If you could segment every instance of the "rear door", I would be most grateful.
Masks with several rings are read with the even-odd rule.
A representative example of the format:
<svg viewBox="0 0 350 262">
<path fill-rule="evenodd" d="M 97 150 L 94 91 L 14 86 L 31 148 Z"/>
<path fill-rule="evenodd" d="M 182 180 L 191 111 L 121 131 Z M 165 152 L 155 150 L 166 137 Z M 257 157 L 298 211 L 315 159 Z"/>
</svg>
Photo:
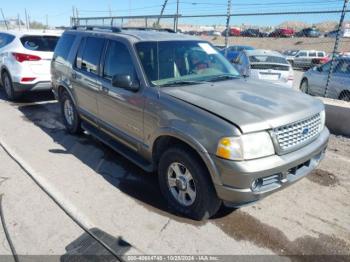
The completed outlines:
<svg viewBox="0 0 350 262">
<path fill-rule="evenodd" d="M 330 81 L 329 90 L 327 91 L 327 95 L 332 98 L 338 99 L 342 91 L 346 90 L 350 90 L 350 60 L 341 59 L 335 68 Z"/>
<path fill-rule="evenodd" d="M 325 89 L 328 75 L 331 65 L 330 61 L 317 69 L 312 69 L 311 75 L 312 76 L 308 78 L 309 89 L 309 93 L 312 95 L 320 96 L 324 96 Z"/>
<path fill-rule="evenodd" d="M 97 80 L 99 74 L 100 66 L 100 62 L 101 56 L 103 52 L 105 44 L 105 40 L 103 38 L 93 37 L 84 37 L 81 42 L 76 59 L 74 67 L 72 71 L 72 83 L 75 94 L 77 101 L 79 111 L 83 114 L 85 118 L 89 118 L 88 120 L 96 121 L 98 114 L 97 99 L 97 95 L 101 87 Z"/>
<path fill-rule="evenodd" d="M 307 51 L 300 51 L 296 56 L 294 59 L 294 65 L 298 67 L 302 67 L 306 65 L 305 64 L 308 58 L 308 54 Z"/>
</svg>

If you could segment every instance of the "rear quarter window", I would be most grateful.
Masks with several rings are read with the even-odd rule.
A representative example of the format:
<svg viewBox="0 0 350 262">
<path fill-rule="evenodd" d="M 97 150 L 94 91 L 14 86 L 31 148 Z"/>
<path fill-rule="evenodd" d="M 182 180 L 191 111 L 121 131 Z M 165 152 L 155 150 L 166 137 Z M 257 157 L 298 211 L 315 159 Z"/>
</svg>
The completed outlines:
<svg viewBox="0 0 350 262">
<path fill-rule="evenodd" d="M 34 51 L 40 51 L 53 52 L 60 37 L 56 36 L 38 36 L 28 35 L 20 38 L 20 40 L 22 44 L 26 49 Z"/>
<path fill-rule="evenodd" d="M 55 49 L 55 53 L 54 56 L 58 58 L 61 58 L 65 60 L 67 59 L 72 46 L 74 42 L 76 36 L 71 34 L 64 34 L 60 39 L 57 44 Z"/>
</svg>

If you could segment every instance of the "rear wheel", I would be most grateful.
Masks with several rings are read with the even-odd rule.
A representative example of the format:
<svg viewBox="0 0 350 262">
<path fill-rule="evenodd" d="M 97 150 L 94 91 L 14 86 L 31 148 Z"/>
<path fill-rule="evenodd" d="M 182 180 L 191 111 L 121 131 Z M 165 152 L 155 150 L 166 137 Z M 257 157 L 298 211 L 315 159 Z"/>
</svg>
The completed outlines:
<svg viewBox="0 0 350 262">
<path fill-rule="evenodd" d="M 303 79 L 300 86 L 300 90 L 304 93 L 309 94 L 309 88 L 308 81 L 307 79 Z"/>
<path fill-rule="evenodd" d="M 345 101 L 350 102 L 350 92 L 348 91 L 344 91 L 344 93 L 343 91 L 339 97 L 339 99 Z"/>
<path fill-rule="evenodd" d="M 61 110 L 61 114 L 63 118 L 63 121 L 67 131 L 72 134 L 76 134 L 81 133 L 82 129 L 81 128 L 81 123 L 80 118 L 77 111 L 74 103 L 68 92 L 64 91 L 63 92 L 60 101 Z"/>
<path fill-rule="evenodd" d="M 187 217 L 198 220 L 208 219 L 216 213 L 220 207 L 222 201 L 217 196 L 207 169 L 197 156 L 185 147 L 176 146 L 169 149 L 161 156 L 158 170 L 159 182 L 161 190 L 171 208 L 176 212 Z"/>
<path fill-rule="evenodd" d="M 8 72 L 6 72 L 6 71 L 2 73 L 2 81 L 5 92 L 8 99 L 12 101 L 15 100 L 19 97 L 18 93 L 15 92 L 13 88 L 13 84 L 10 76 Z"/>
</svg>

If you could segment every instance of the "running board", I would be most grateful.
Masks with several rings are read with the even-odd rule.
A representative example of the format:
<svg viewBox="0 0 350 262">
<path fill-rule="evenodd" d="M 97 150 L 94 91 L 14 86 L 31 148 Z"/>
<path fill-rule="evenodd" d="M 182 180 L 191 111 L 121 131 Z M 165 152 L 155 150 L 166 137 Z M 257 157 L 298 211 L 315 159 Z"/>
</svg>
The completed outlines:
<svg viewBox="0 0 350 262">
<path fill-rule="evenodd" d="M 126 146 L 112 138 L 108 135 L 94 126 L 83 120 L 82 121 L 82 128 L 92 135 L 94 137 L 103 143 L 110 147 L 118 153 L 132 162 L 147 172 L 151 172 L 155 171 L 153 165 L 143 158 L 138 154 L 135 152 L 131 150 Z"/>
</svg>

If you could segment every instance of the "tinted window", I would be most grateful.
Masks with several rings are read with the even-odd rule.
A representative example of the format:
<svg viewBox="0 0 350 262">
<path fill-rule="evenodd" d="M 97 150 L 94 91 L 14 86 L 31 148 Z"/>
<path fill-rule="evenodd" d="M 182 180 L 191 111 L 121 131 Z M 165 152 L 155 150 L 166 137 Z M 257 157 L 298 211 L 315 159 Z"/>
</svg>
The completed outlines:
<svg viewBox="0 0 350 262">
<path fill-rule="evenodd" d="M 318 57 L 324 57 L 325 56 L 323 52 L 318 52 Z"/>
<path fill-rule="evenodd" d="M 284 64 L 288 64 L 287 60 L 283 57 L 276 56 L 260 55 L 255 55 L 253 56 L 249 56 L 249 59 L 251 63 L 275 63 Z"/>
<path fill-rule="evenodd" d="M 316 52 L 309 52 L 309 57 L 316 57 Z"/>
<path fill-rule="evenodd" d="M 98 67 L 101 55 L 104 45 L 105 40 L 101 38 L 91 37 L 87 37 L 85 41 L 84 49 L 82 51 L 80 48 L 81 53 L 78 53 L 77 62 L 77 67 L 85 71 L 97 74 L 98 70 Z M 79 59 L 81 59 L 81 63 L 79 63 Z"/>
<path fill-rule="evenodd" d="M 331 66 L 331 62 L 329 62 L 327 63 L 322 66 L 321 67 L 321 71 L 324 72 L 329 72 Z M 337 66 L 338 62 L 336 60 L 335 62 L 335 66 Z"/>
<path fill-rule="evenodd" d="M 350 63 L 349 61 L 341 60 L 340 60 L 334 71 L 338 73 L 347 74 L 349 74 L 350 72 Z"/>
<path fill-rule="evenodd" d="M 6 46 L 8 44 L 12 42 L 15 37 L 11 35 L 3 33 L 0 33 L 0 48 L 2 48 Z"/>
<path fill-rule="evenodd" d="M 306 57 L 307 55 L 307 53 L 305 52 L 299 52 L 298 57 Z"/>
<path fill-rule="evenodd" d="M 59 37 L 55 36 L 24 36 L 20 38 L 22 45 L 27 49 L 34 51 L 42 51 L 53 52 L 59 39 Z"/>
<path fill-rule="evenodd" d="M 113 76 L 119 74 L 127 74 L 133 76 L 134 76 L 134 69 L 132 59 L 129 52 L 127 48 L 124 44 L 115 41 L 111 41 L 108 48 L 105 59 L 103 76 L 108 79 L 112 79 Z"/>
<path fill-rule="evenodd" d="M 59 40 L 55 49 L 55 56 L 60 57 L 64 59 L 67 59 L 69 53 L 75 39 L 75 35 L 68 34 L 64 34 Z"/>
</svg>

